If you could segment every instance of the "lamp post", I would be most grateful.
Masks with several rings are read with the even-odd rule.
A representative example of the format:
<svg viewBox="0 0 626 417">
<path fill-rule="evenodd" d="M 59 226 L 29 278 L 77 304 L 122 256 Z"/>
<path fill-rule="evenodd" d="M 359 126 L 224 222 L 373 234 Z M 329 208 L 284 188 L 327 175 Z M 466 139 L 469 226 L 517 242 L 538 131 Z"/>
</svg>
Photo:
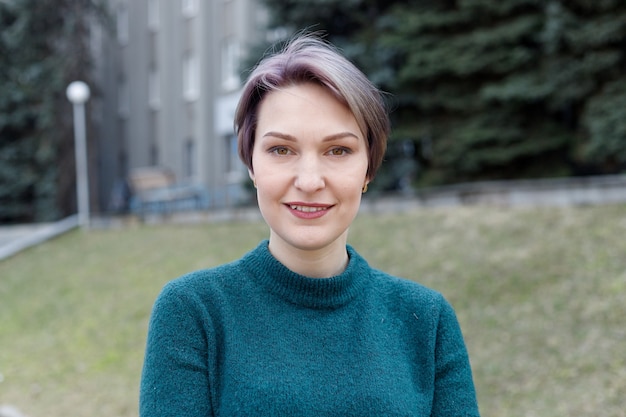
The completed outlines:
<svg viewBox="0 0 626 417">
<path fill-rule="evenodd" d="M 73 106 L 75 145 L 76 183 L 77 191 L 78 215 L 78 225 L 84 228 L 89 226 L 90 219 L 87 160 L 87 156 L 85 112 L 85 104 L 90 96 L 90 90 L 86 83 L 79 81 L 74 81 L 67 86 L 66 93 L 67 97 Z"/>
</svg>

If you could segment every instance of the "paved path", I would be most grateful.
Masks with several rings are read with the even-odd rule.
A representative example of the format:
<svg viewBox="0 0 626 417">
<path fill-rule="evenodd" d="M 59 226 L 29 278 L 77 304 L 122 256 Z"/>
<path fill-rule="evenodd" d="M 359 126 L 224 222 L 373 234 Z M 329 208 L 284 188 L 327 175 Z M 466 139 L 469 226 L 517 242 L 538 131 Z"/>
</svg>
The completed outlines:
<svg viewBox="0 0 626 417">
<path fill-rule="evenodd" d="M 12 242 L 23 239 L 24 237 L 29 236 L 35 233 L 48 226 L 49 222 L 44 224 L 26 225 L 6 226 L 0 227 L 0 247 L 7 245 Z"/>
<path fill-rule="evenodd" d="M 71 216 L 57 222 L 51 223 L 39 223 L 28 225 L 4 226 L 0 227 L 0 261 L 13 255 L 31 246 L 38 244 L 74 228 L 78 226 L 77 216 Z"/>
</svg>

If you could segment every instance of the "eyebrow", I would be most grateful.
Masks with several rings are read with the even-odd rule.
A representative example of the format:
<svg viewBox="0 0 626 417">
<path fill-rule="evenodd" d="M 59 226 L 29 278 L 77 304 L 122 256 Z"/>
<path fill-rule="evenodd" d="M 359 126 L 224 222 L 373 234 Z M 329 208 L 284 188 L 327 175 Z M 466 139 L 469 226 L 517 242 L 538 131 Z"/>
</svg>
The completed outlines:
<svg viewBox="0 0 626 417">
<path fill-rule="evenodd" d="M 327 142 L 337 140 L 348 137 L 352 137 L 359 140 L 359 137 L 353 133 L 348 131 L 344 131 L 346 132 L 341 132 L 330 135 L 323 138 L 322 142 Z M 271 131 L 264 134 L 263 137 L 274 137 L 282 139 L 289 141 L 297 141 L 296 137 L 288 134 L 274 131 Z"/>
</svg>

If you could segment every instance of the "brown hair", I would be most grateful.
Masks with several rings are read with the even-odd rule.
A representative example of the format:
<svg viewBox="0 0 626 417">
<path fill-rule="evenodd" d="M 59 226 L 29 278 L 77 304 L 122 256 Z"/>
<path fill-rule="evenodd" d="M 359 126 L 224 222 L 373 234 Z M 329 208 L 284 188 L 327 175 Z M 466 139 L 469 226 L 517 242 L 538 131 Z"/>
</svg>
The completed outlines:
<svg viewBox="0 0 626 417">
<path fill-rule="evenodd" d="M 366 139 L 368 148 L 368 167 L 367 176 L 369 180 L 373 179 L 383 159 L 390 128 L 389 119 L 382 94 L 357 67 L 338 52 L 332 45 L 313 35 L 299 35 L 293 39 L 279 52 L 263 59 L 253 70 L 245 84 L 237 108 L 234 122 L 237 135 L 239 156 L 246 166 L 253 172 L 252 156 L 259 104 L 268 92 L 290 85 L 308 82 L 314 82 L 329 90 L 338 100 L 349 107 Z"/>
</svg>

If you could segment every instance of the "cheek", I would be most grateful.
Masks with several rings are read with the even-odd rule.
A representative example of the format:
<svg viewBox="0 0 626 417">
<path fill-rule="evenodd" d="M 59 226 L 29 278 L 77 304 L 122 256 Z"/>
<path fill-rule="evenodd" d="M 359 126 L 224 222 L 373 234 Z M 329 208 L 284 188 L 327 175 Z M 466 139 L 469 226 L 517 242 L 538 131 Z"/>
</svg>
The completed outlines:
<svg viewBox="0 0 626 417">
<path fill-rule="evenodd" d="M 358 171 L 351 174 L 347 174 L 335 177 L 332 186 L 337 194 L 343 196 L 344 199 L 353 199 L 360 198 L 362 193 L 362 189 L 366 181 L 365 172 Z"/>
<path fill-rule="evenodd" d="M 360 161 L 353 166 L 351 171 L 353 172 L 349 175 L 349 179 L 356 183 L 360 186 L 361 188 L 367 179 L 369 163 L 368 159 L 365 155 Z"/>
</svg>

